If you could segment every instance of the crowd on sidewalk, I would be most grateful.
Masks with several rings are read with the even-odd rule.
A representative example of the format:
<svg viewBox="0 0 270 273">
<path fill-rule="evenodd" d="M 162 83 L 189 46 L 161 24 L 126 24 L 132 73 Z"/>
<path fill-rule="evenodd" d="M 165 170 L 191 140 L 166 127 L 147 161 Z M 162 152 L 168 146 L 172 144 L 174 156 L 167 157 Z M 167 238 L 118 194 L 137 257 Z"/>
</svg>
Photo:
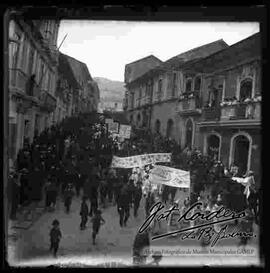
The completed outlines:
<svg viewBox="0 0 270 273">
<path fill-rule="evenodd" d="M 127 224 L 130 216 L 130 209 L 133 208 L 133 216 L 137 217 L 142 197 L 145 196 L 145 214 L 148 215 L 150 209 L 159 197 L 165 203 L 175 204 L 175 196 L 177 188 L 166 186 L 145 188 L 145 182 L 147 178 L 147 170 L 145 177 L 141 176 L 139 171 L 128 169 L 112 169 L 110 166 L 113 155 L 128 156 L 149 153 L 172 152 L 172 161 L 169 166 L 191 171 L 192 188 L 190 197 L 184 202 L 186 208 L 200 199 L 206 201 L 205 209 L 210 211 L 218 205 L 222 204 L 239 212 L 249 206 L 258 221 L 258 210 L 256 192 L 252 190 L 247 201 L 240 183 L 233 182 L 232 177 L 237 175 L 236 170 L 226 170 L 222 163 L 211 158 L 203 155 L 196 149 L 192 150 L 188 148 L 182 151 L 175 141 L 157 134 L 153 134 L 144 132 L 133 134 L 130 140 L 122 142 L 108 133 L 104 121 L 97 114 L 83 115 L 65 120 L 60 124 L 44 131 L 40 136 L 36 137 L 31 145 L 26 140 L 23 149 L 19 152 L 14 169 L 10 173 L 11 197 L 11 218 L 15 219 L 18 206 L 25 206 L 41 200 L 45 194 L 44 206 L 49 211 L 54 211 L 58 195 L 63 197 L 66 213 L 69 213 L 74 194 L 83 198 L 79 213 L 81 217 L 80 229 L 84 230 L 90 216 L 93 228 L 92 237 L 94 243 L 100 227 L 105 222 L 102 216 L 102 209 L 109 205 L 115 205 L 119 215 L 119 225 L 124 228 Z M 51 234 L 51 248 L 56 254 L 61 237 L 61 233 L 59 229 L 61 219 L 53 221 L 53 228 Z M 134 243 L 134 255 L 139 257 L 142 246 L 148 245 L 148 233 L 144 233 L 137 236 Z M 204 192 L 210 189 L 209 196 L 203 196 Z M 252 172 L 246 175 L 252 177 Z"/>
</svg>

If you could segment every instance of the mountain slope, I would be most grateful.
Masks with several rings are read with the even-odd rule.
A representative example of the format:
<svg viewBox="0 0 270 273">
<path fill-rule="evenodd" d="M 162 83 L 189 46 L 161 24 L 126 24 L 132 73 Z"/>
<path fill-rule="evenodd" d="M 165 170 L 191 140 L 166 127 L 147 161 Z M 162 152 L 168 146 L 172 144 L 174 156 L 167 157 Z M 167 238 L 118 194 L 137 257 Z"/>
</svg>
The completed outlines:
<svg viewBox="0 0 270 273">
<path fill-rule="evenodd" d="M 106 78 L 99 77 L 95 77 L 94 79 L 98 85 L 98 86 L 100 90 L 100 98 L 101 102 L 122 102 L 124 97 L 125 91 L 124 82 L 110 80 Z"/>
</svg>

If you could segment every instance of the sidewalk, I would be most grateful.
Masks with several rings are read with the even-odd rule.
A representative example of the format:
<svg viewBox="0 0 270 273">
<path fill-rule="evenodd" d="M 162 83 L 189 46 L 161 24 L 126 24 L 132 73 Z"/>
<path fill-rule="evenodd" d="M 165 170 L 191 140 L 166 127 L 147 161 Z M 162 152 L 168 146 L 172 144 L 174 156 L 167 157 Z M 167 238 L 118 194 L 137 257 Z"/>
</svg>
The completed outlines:
<svg viewBox="0 0 270 273">
<path fill-rule="evenodd" d="M 18 208 L 16 215 L 16 220 L 14 220 L 8 219 L 8 238 L 16 242 L 18 238 L 21 237 L 20 231 L 29 229 L 46 211 L 44 206 L 45 194 L 43 194 L 42 200 L 37 202 L 33 202 L 26 206 L 22 206 Z"/>
</svg>

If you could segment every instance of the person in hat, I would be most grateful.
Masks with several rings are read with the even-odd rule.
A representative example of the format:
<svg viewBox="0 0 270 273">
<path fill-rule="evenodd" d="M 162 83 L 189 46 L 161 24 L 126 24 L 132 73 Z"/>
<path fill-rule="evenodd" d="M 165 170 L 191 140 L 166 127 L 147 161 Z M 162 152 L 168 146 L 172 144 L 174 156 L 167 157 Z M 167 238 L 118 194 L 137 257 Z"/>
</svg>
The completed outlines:
<svg viewBox="0 0 270 273">
<path fill-rule="evenodd" d="M 50 240 L 51 244 L 50 247 L 50 251 L 54 250 L 53 251 L 54 256 L 55 258 L 59 247 L 59 245 L 62 235 L 60 228 L 59 229 L 60 224 L 58 220 L 56 218 L 52 223 L 52 229 L 50 231 Z"/>
<path fill-rule="evenodd" d="M 70 182 L 67 186 L 67 187 L 64 192 L 64 204 L 66 208 L 66 212 L 69 213 L 70 211 L 70 207 L 72 202 L 72 198 L 74 195 L 73 184 L 71 183 Z"/>
<path fill-rule="evenodd" d="M 127 184 L 124 184 L 120 191 L 120 194 L 118 199 L 117 208 L 120 218 L 120 225 L 122 228 L 124 224 L 125 227 L 129 218 L 130 212 L 130 196 L 128 186 Z"/>
<path fill-rule="evenodd" d="M 82 200 L 80 212 L 81 220 L 80 229 L 83 230 L 86 228 L 86 224 L 88 219 L 88 215 L 89 211 L 88 206 L 86 202 L 87 198 L 85 195 Z"/>
<path fill-rule="evenodd" d="M 103 219 L 102 214 L 100 210 L 96 210 L 94 217 L 91 219 L 92 225 L 93 223 L 92 228 L 92 237 L 93 243 L 95 246 L 96 242 L 96 237 L 99 231 L 101 225 L 104 224 L 105 224 L 105 220 Z"/>
</svg>

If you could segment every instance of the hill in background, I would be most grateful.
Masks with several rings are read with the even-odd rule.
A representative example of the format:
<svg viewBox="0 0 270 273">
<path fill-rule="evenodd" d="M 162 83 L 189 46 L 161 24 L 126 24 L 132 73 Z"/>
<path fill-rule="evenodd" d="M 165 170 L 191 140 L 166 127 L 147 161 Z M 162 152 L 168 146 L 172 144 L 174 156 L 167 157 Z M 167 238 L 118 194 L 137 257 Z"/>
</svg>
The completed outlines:
<svg viewBox="0 0 270 273">
<path fill-rule="evenodd" d="M 124 88 L 125 83 L 123 82 L 110 80 L 106 78 L 100 77 L 95 77 L 94 79 L 98 85 L 100 92 L 100 101 L 102 102 L 121 103 L 123 102 L 125 91 L 125 86 Z"/>
</svg>

